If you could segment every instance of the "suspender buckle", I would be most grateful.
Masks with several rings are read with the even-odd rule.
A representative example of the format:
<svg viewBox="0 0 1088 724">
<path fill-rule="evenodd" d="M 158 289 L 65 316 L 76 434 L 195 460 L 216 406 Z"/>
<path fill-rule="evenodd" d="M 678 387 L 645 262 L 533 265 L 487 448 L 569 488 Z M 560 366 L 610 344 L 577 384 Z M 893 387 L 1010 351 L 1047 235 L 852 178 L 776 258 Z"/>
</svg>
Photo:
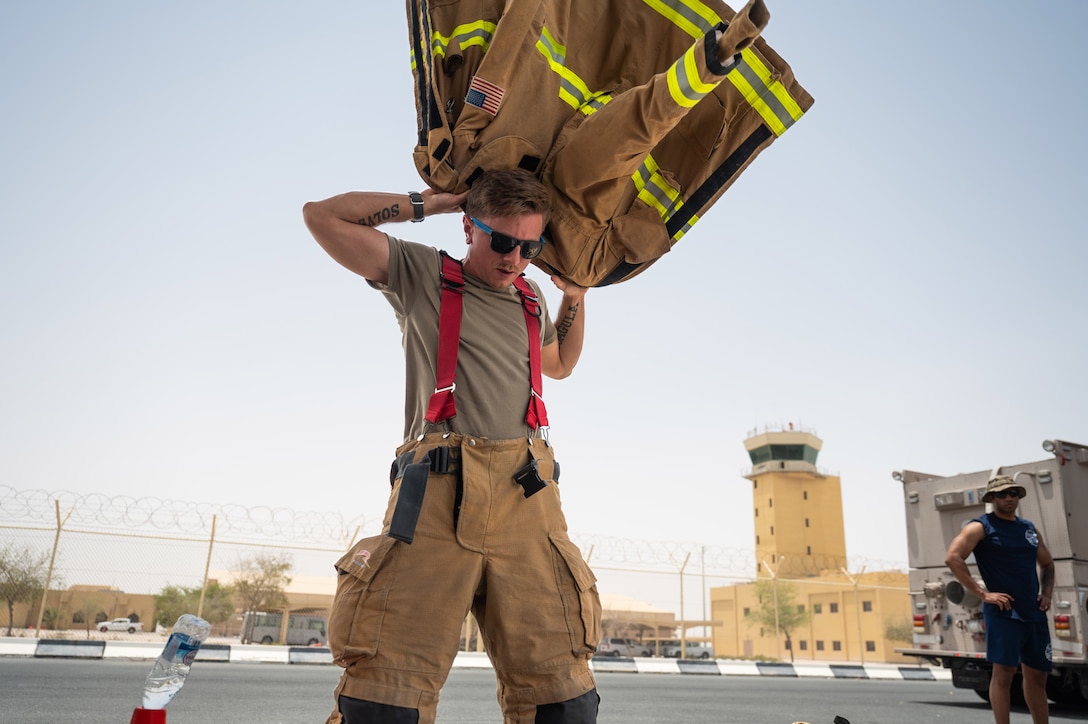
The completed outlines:
<svg viewBox="0 0 1088 724">
<path fill-rule="evenodd" d="M 551 427 L 544 425 L 537 428 L 531 432 L 527 439 L 528 441 L 528 445 L 531 446 L 534 444 L 534 439 L 533 435 L 538 432 L 540 433 L 540 439 L 542 439 L 545 446 L 550 446 L 549 433 Z"/>
<path fill-rule="evenodd" d="M 443 288 L 456 293 L 462 293 L 465 285 L 464 282 L 459 282 L 442 275 L 441 278 Z"/>
<path fill-rule="evenodd" d="M 542 312 L 539 300 L 536 296 L 522 292 L 522 298 L 523 306 L 525 313 L 534 317 L 541 317 Z"/>
</svg>

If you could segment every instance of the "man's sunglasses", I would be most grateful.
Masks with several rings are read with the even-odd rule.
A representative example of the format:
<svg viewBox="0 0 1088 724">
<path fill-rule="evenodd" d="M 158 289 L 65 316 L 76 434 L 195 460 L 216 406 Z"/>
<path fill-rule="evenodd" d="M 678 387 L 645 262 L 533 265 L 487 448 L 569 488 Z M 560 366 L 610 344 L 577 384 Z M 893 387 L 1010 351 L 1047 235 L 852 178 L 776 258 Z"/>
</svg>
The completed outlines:
<svg viewBox="0 0 1088 724">
<path fill-rule="evenodd" d="M 472 223 L 490 236 L 490 247 L 496 254 L 506 255 L 520 246 L 520 256 L 525 259 L 535 259 L 541 252 L 546 242 L 542 237 L 530 240 L 522 240 L 494 230 L 474 217 L 471 218 Z"/>
<path fill-rule="evenodd" d="M 1001 491 L 992 493 L 992 497 L 1003 499 L 1010 497 L 1020 498 L 1018 491 L 1014 490 L 1005 490 Z"/>
</svg>

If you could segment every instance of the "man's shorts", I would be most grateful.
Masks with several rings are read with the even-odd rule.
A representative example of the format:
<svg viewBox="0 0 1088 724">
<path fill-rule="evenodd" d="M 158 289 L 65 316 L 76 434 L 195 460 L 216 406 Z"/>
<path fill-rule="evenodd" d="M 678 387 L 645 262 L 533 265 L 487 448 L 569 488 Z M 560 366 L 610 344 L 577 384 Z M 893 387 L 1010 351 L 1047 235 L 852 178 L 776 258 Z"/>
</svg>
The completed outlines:
<svg viewBox="0 0 1088 724">
<path fill-rule="evenodd" d="M 988 662 L 1015 667 L 1022 663 L 1032 668 L 1049 673 L 1052 669 L 1051 643 L 1047 621 L 1029 622 L 1006 617 L 985 615 L 986 637 L 986 658 Z"/>
</svg>

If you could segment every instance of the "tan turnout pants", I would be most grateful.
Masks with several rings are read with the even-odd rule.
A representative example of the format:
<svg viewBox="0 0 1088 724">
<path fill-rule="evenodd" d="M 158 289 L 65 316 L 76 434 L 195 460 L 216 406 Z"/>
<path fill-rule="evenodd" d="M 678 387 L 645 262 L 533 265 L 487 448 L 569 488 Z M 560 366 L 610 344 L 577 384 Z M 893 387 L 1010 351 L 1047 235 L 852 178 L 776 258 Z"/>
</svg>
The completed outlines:
<svg viewBox="0 0 1088 724">
<path fill-rule="evenodd" d="M 553 449 L 541 439 L 488 440 L 469 436 L 433 434 L 399 448 L 398 457 L 410 450 L 418 463 L 434 447 L 450 447 L 451 472 L 429 474 L 413 541 L 409 544 L 387 536 L 403 478 L 395 480 L 381 535 L 360 540 L 337 564 L 339 579 L 330 622 L 329 643 L 335 661 L 345 668 L 335 695 L 419 710 L 421 723 L 434 722 L 439 694 L 458 649 L 462 625 L 470 609 L 475 615 L 498 679 L 498 695 L 506 724 L 533 723 L 537 705 L 571 700 L 596 686 L 588 663 L 599 640 L 601 607 L 594 576 L 568 535 L 553 471 Z M 534 458 L 547 486 L 527 498 L 512 476 Z M 455 529 L 454 519 L 459 483 L 462 487 Z M 335 710 L 328 722 L 341 721 Z"/>
</svg>

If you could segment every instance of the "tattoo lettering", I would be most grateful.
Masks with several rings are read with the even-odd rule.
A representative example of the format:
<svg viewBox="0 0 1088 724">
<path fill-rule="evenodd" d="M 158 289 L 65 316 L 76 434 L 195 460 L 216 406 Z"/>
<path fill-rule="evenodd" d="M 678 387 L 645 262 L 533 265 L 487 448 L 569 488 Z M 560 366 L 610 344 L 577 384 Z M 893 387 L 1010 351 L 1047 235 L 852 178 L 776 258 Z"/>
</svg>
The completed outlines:
<svg viewBox="0 0 1088 724">
<path fill-rule="evenodd" d="M 399 216 L 399 204 L 395 203 L 390 206 L 382 209 L 368 216 L 358 220 L 358 224 L 372 227 L 395 218 Z"/>
<path fill-rule="evenodd" d="M 566 312 L 556 325 L 557 333 L 557 342 L 561 345 L 572 326 L 580 308 L 580 302 L 567 307 Z"/>
</svg>

